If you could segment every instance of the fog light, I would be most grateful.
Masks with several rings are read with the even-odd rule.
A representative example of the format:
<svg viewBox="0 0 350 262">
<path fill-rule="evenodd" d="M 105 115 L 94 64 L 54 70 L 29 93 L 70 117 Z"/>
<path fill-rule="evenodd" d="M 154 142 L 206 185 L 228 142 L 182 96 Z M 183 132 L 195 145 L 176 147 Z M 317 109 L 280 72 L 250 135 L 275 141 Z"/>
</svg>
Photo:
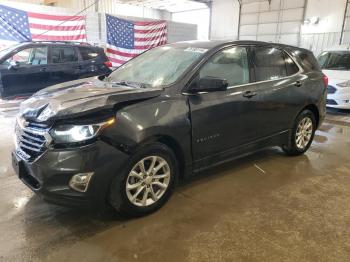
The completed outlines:
<svg viewBox="0 0 350 262">
<path fill-rule="evenodd" d="M 80 173 L 75 175 L 70 179 L 69 186 L 73 189 L 80 192 L 86 192 L 88 188 L 89 184 L 91 178 L 94 173 L 93 172 L 89 172 L 87 173 Z"/>
</svg>

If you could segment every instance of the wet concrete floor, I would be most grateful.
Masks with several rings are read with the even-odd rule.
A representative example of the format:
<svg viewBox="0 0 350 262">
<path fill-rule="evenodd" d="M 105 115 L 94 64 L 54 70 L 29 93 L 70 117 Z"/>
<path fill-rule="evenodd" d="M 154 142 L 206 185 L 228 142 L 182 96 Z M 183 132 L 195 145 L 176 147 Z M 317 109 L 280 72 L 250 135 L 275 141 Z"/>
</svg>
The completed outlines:
<svg viewBox="0 0 350 262">
<path fill-rule="evenodd" d="M 332 114 L 317 133 L 315 141 L 307 154 L 297 157 L 287 157 L 278 149 L 269 149 L 242 159 L 208 170 L 192 181 L 178 187 L 170 201 L 159 211 L 146 217 L 135 219 L 126 219 L 112 213 L 101 218 L 83 211 L 55 206 L 44 202 L 36 196 L 17 179 L 10 166 L 10 152 L 13 147 L 12 140 L 14 118 L 11 110 L 0 115 L 0 261 L 338 261 L 350 261 L 350 119 L 343 115 Z"/>
</svg>

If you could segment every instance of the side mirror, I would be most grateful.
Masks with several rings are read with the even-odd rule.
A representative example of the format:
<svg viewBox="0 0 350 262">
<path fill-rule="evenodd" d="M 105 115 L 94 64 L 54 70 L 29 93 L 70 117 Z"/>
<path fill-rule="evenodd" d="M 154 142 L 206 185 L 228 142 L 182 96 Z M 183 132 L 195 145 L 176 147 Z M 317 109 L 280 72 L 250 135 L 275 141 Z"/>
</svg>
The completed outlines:
<svg viewBox="0 0 350 262">
<path fill-rule="evenodd" d="M 8 69 L 17 69 L 20 65 L 21 64 L 17 61 L 10 61 L 10 66 L 9 64 Z"/>
<path fill-rule="evenodd" d="M 193 93 L 200 92 L 208 92 L 219 91 L 223 91 L 227 90 L 228 84 L 227 80 L 225 79 L 214 77 L 207 76 L 197 80 L 192 83 L 189 89 L 189 91 Z"/>
</svg>

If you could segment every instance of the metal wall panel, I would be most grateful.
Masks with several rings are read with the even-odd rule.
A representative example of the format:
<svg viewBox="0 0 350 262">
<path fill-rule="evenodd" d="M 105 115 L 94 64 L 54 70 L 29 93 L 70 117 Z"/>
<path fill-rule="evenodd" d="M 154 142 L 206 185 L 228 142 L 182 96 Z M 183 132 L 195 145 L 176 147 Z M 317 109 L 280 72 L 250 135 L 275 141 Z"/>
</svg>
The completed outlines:
<svg viewBox="0 0 350 262">
<path fill-rule="evenodd" d="M 313 51 L 315 55 L 317 55 L 323 50 L 329 47 L 334 46 L 339 44 L 340 34 L 340 32 L 332 32 L 334 33 L 330 33 L 310 34 L 303 34 L 301 38 L 301 47 L 303 47 L 309 49 Z"/>
<path fill-rule="evenodd" d="M 276 23 L 270 23 L 266 24 L 258 24 L 258 35 L 273 35 L 277 34 L 277 30 L 278 24 Z"/>
<path fill-rule="evenodd" d="M 258 17 L 259 17 L 259 23 L 277 23 L 279 18 L 279 12 L 277 11 L 274 11 L 270 12 L 264 12 L 260 13 Z"/>
<path fill-rule="evenodd" d="M 258 1 L 246 2 L 243 1 L 241 11 L 240 39 L 254 39 L 258 40 L 290 44 L 292 43 L 298 45 L 300 40 L 300 31 L 303 20 L 303 17 L 305 0 L 284 0 Z M 251 17 L 258 17 L 255 20 Z"/>
</svg>

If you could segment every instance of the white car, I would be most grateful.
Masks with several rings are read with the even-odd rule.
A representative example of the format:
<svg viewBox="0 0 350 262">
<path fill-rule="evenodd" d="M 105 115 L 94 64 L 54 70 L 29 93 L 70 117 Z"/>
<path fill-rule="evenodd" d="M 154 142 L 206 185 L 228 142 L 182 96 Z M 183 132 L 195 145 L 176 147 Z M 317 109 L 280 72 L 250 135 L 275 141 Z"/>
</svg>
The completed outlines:
<svg viewBox="0 0 350 262">
<path fill-rule="evenodd" d="M 329 79 L 327 91 L 328 91 L 327 100 L 327 107 L 337 108 L 342 109 L 350 109 L 350 49 L 349 51 L 350 45 L 342 45 L 324 50 L 318 57 L 318 61 L 321 67 L 323 72 Z"/>
</svg>

